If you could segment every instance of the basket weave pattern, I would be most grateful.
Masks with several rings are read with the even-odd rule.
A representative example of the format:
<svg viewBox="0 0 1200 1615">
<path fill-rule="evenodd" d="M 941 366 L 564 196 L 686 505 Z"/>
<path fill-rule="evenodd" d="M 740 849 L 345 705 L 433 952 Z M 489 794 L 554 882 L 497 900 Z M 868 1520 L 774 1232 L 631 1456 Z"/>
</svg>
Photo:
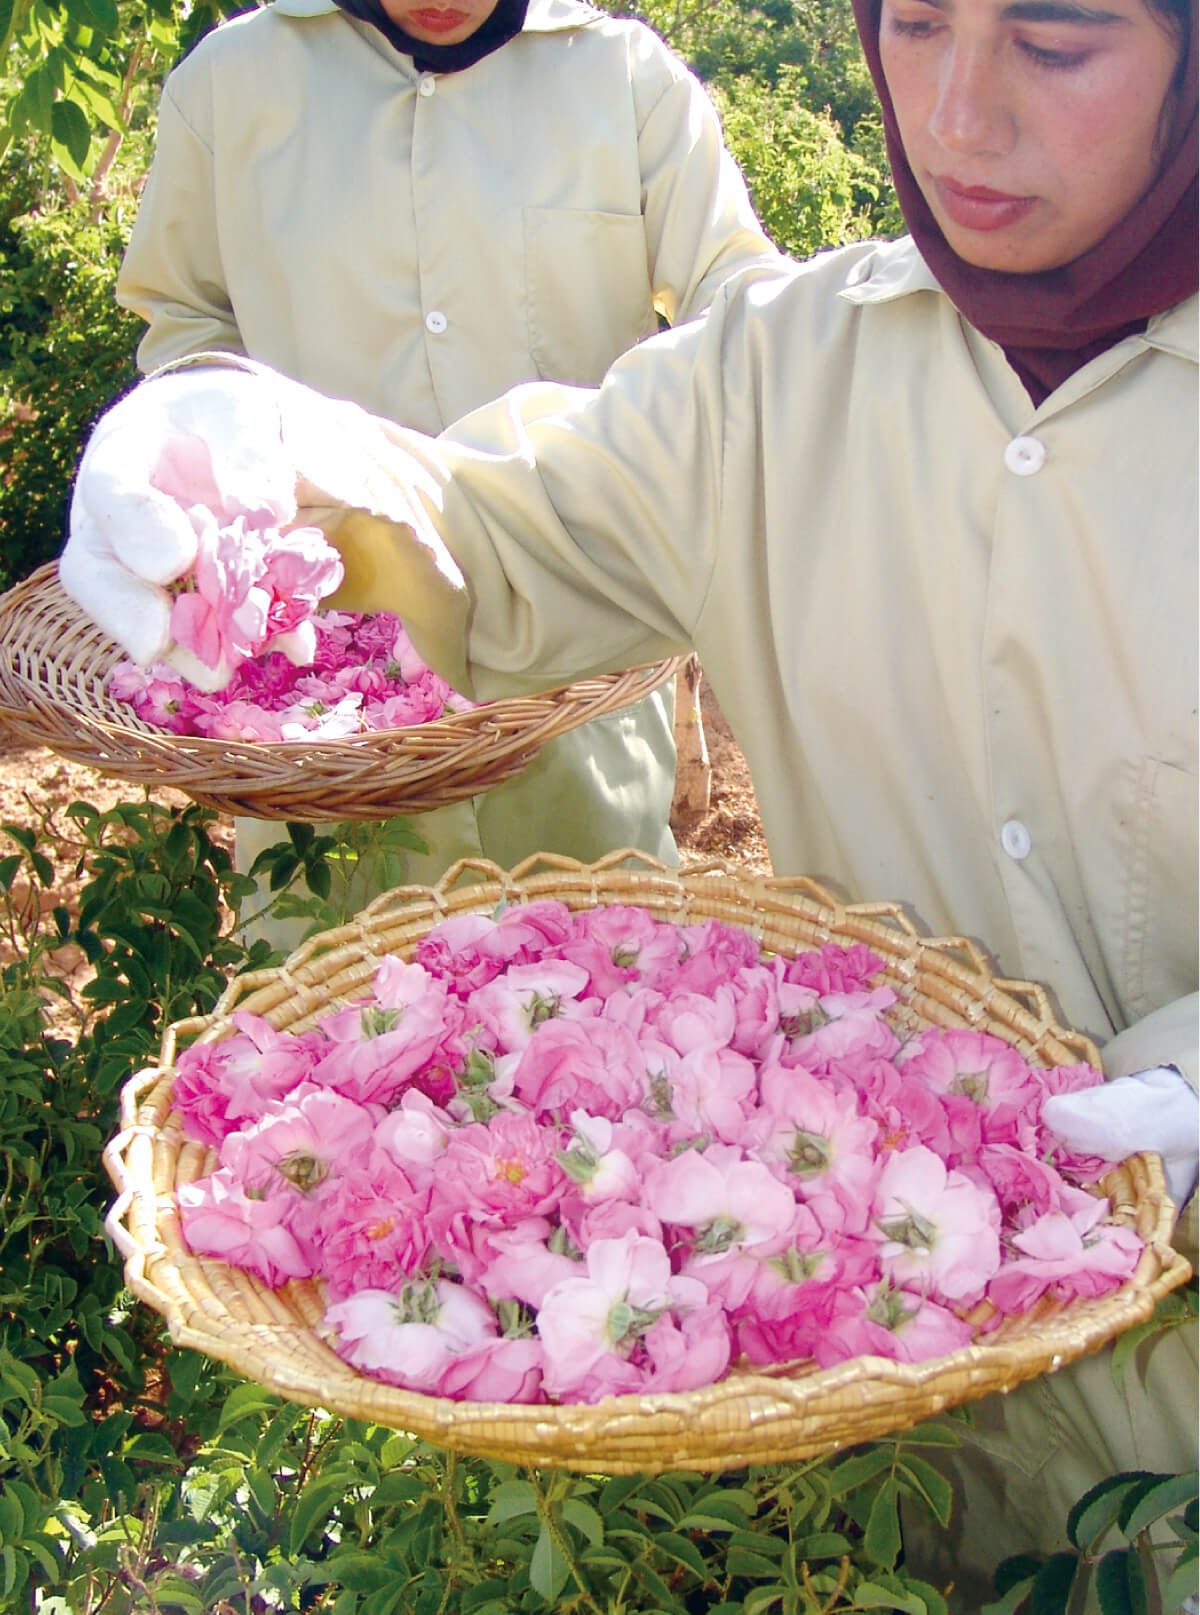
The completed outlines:
<svg viewBox="0 0 1200 1615">
<path fill-rule="evenodd" d="M 672 657 L 650 666 L 578 681 L 538 695 L 507 698 L 424 724 L 323 742 L 242 742 L 172 734 L 147 724 L 106 692 L 107 674 L 124 655 L 60 588 L 54 564 L 49 563 L 0 598 L 0 718 L 21 740 L 138 784 L 171 787 L 225 813 L 286 820 L 363 819 L 424 812 L 479 794 L 518 774 L 546 741 L 600 715 L 639 701 L 673 676 L 684 660 Z"/>
<path fill-rule="evenodd" d="M 123 1093 L 123 1127 L 104 1155 L 119 1192 L 107 1225 L 124 1257 L 129 1288 L 165 1316 L 174 1342 L 207 1352 L 291 1400 L 411 1432 L 450 1449 L 513 1461 L 594 1472 L 629 1473 L 688 1468 L 712 1471 L 812 1456 L 899 1430 L 963 1401 L 1012 1386 L 1088 1353 L 1149 1316 L 1160 1297 L 1189 1277 L 1189 1265 L 1168 1245 L 1173 1216 L 1157 1156 L 1133 1156 L 1103 1180 L 1114 1217 L 1135 1228 L 1147 1246 L 1131 1279 L 1106 1297 L 1063 1305 L 1047 1298 L 966 1348 L 916 1365 L 863 1356 L 822 1371 L 807 1363 L 732 1373 L 713 1386 L 691 1392 L 613 1397 L 593 1405 L 519 1405 L 451 1401 L 394 1387 L 358 1374 L 317 1337 L 325 1304 L 316 1283 L 297 1280 L 272 1292 L 247 1272 L 191 1254 L 181 1238 L 174 1190 L 215 1169 L 216 1153 L 183 1137 L 171 1101 L 176 1043 L 227 1036 L 234 1009 L 260 1014 L 274 1027 L 298 1033 L 365 992 L 384 953 L 409 957 L 421 935 L 448 915 L 552 896 L 572 908 L 638 903 L 659 918 L 690 924 L 712 918 L 747 929 L 766 949 L 790 955 L 826 942 L 867 944 L 885 961 L 884 979 L 901 998 L 891 1017 L 901 1030 L 958 1025 L 1003 1037 L 1033 1064 L 1099 1063 L 1093 1044 L 1055 1024 L 1042 988 L 993 977 L 978 949 L 962 938 L 922 938 L 895 903 L 841 905 L 807 878 L 750 881 L 715 863 L 676 873 L 646 859 L 640 868 L 617 867 L 627 850 L 589 867 L 561 858 L 531 859 L 508 874 L 485 862 L 456 865 L 436 888 L 403 888 L 380 898 L 348 925 L 309 941 L 279 969 L 250 973 L 231 984 L 210 1016 L 178 1023 L 166 1031 L 159 1065 L 136 1076 Z"/>
</svg>

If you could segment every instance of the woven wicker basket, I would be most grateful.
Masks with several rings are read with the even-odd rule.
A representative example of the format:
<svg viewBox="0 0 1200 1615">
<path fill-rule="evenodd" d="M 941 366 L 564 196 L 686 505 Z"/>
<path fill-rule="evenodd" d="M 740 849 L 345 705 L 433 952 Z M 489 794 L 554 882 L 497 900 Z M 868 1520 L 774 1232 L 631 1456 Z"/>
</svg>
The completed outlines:
<svg viewBox="0 0 1200 1615">
<path fill-rule="evenodd" d="M 1035 1065 L 1096 1062 L 1096 1050 L 1086 1039 L 1055 1026 L 1041 988 L 992 977 L 978 949 L 961 938 L 921 938 L 894 903 L 841 906 L 809 879 L 751 881 L 716 863 L 677 874 L 647 859 L 638 868 L 616 867 L 627 851 L 588 867 L 560 858 L 531 859 L 508 875 L 486 863 L 456 865 L 437 888 L 404 888 L 380 898 L 350 924 L 305 943 L 282 968 L 251 973 L 231 984 L 211 1016 L 178 1023 L 165 1034 L 160 1065 L 133 1078 L 123 1094 L 123 1128 L 103 1157 L 120 1193 L 107 1219 L 131 1289 L 164 1315 L 176 1343 L 201 1349 L 291 1400 L 412 1432 L 446 1448 L 519 1462 L 611 1473 L 722 1469 L 812 1456 L 904 1428 L 951 1406 L 1011 1386 L 1093 1351 L 1149 1314 L 1161 1296 L 1186 1280 L 1191 1269 L 1168 1243 L 1173 1213 L 1157 1156 L 1133 1156 L 1103 1181 L 1116 1218 L 1134 1227 L 1147 1244 L 1135 1272 L 1122 1288 L 1099 1300 L 1062 1305 L 1045 1300 L 965 1349 L 914 1366 L 866 1356 L 820 1371 L 805 1363 L 776 1372 L 733 1372 L 712 1387 L 685 1393 L 619 1396 L 594 1405 L 512 1405 L 452 1401 L 399 1389 L 358 1374 L 317 1338 L 324 1303 L 316 1283 L 298 1280 L 272 1292 L 244 1271 L 191 1255 L 181 1238 L 173 1191 L 214 1169 L 215 1153 L 184 1139 L 170 1104 L 176 1043 L 225 1037 L 234 1009 L 255 1012 L 278 1029 L 305 1030 L 328 1011 L 364 995 L 382 954 L 409 956 L 422 934 L 447 915 L 553 896 L 572 908 L 634 902 L 660 918 L 691 924 L 712 917 L 747 929 L 765 948 L 790 955 L 829 941 L 867 943 L 885 962 L 885 979 L 900 995 L 894 1019 L 903 1031 L 928 1026 L 964 1026 L 1002 1036 Z"/>
<path fill-rule="evenodd" d="M 394 814 L 424 812 L 483 792 L 519 773 L 546 741 L 595 717 L 638 701 L 668 680 L 683 663 L 674 657 L 650 666 L 579 681 L 541 694 L 505 699 L 422 725 L 312 743 L 242 742 L 174 735 L 146 724 L 106 693 L 106 675 L 123 654 L 59 587 L 55 565 L 49 563 L 0 598 L 0 719 L 24 742 L 48 748 L 99 771 L 145 785 L 172 787 L 222 812 L 285 820 L 372 819 Z"/>
</svg>

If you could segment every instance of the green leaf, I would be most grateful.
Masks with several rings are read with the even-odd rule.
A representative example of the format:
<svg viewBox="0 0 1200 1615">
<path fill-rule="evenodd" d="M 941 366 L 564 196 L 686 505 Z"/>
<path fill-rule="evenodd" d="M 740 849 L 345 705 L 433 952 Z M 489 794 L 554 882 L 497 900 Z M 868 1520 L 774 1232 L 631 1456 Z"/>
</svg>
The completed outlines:
<svg viewBox="0 0 1200 1615">
<path fill-rule="evenodd" d="M 509 1481 L 501 1484 L 492 1495 L 492 1501 L 486 1521 L 491 1526 L 519 1516 L 536 1513 L 537 1505 L 535 1489 L 531 1483 L 520 1481 Z"/>
<path fill-rule="evenodd" d="M 899 1516 L 899 1491 L 896 1479 L 889 1477 L 881 1485 L 872 1503 L 864 1537 L 864 1549 L 872 1562 L 890 1569 L 894 1567 L 902 1544 Z"/>
<path fill-rule="evenodd" d="M 1195 1472 L 1169 1477 L 1140 1493 L 1137 1501 L 1127 1514 L 1123 1509 L 1120 1524 L 1126 1536 L 1131 1539 L 1170 1512 L 1183 1506 L 1197 1496 L 1200 1491 L 1200 1483 Z"/>
<path fill-rule="evenodd" d="M 1106 1478 L 1086 1492 L 1073 1506 L 1069 1512 L 1066 1524 L 1067 1538 L 1075 1546 L 1086 1552 L 1112 1527 L 1130 1490 L 1146 1480 L 1159 1478 L 1146 1471 L 1120 1473 Z"/>
<path fill-rule="evenodd" d="M 1031 1591 L 1035 1577 L 1030 1575 L 1013 1583 L 1001 1598 L 982 1607 L 979 1615 L 1013 1615 L 1025 1601 Z"/>
<path fill-rule="evenodd" d="M 842 1461 L 829 1472 L 830 1494 L 836 1498 L 844 1496 L 893 1467 L 896 1455 L 892 1447 L 877 1447 Z"/>
<path fill-rule="evenodd" d="M 1136 1548 L 1112 1550 L 1104 1556 L 1097 1567 L 1095 1583 L 1102 1615 L 1147 1615 L 1146 1590 L 1141 1566 Z"/>
<path fill-rule="evenodd" d="M 217 1425 L 218 1432 L 223 1433 L 243 1419 L 267 1412 L 275 1413 L 279 1406 L 279 1398 L 272 1393 L 254 1383 L 249 1382 L 236 1386 L 225 1399 Z"/>
<path fill-rule="evenodd" d="M 944 1447 L 955 1448 L 961 1446 L 961 1438 L 949 1425 L 935 1421 L 926 1421 L 913 1426 L 901 1434 L 899 1441 L 901 1447 L 920 1446 Z"/>
<path fill-rule="evenodd" d="M 1075 1553 L 1058 1553 L 1049 1557 L 1038 1572 L 1032 1587 L 1030 1609 L 1032 1615 L 1065 1615 L 1067 1600 L 1074 1582 L 1079 1558 Z"/>
<path fill-rule="evenodd" d="M 343 1471 L 323 1475 L 306 1486 L 294 1505 L 289 1528 L 289 1552 L 295 1557 L 310 1535 L 327 1520 L 333 1505 L 344 1497 L 354 1484 L 354 1476 Z"/>
<path fill-rule="evenodd" d="M 874 1582 L 862 1581 L 854 1590 L 855 1607 L 862 1609 L 888 1609 L 904 1611 L 908 1615 L 926 1615 L 926 1607 L 923 1600 L 915 1596 L 893 1591 Z"/>
<path fill-rule="evenodd" d="M 530 1586 L 551 1606 L 556 1602 L 569 1576 L 569 1566 L 550 1534 L 549 1530 L 543 1524 L 534 1548 L 529 1567 Z"/>
<path fill-rule="evenodd" d="M 1200 1578 L 1196 1545 L 1192 1544 L 1177 1560 L 1169 1575 L 1163 1593 L 1163 1606 L 1165 1615 L 1172 1615 L 1179 1610 L 1187 1599 L 1200 1593 Z"/>
<path fill-rule="evenodd" d="M 950 1481 L 928 1462 L 912 1455 L 906 1455 L 900 1462 L 898 1473 L 901 1477 L 908 1477 L 942 1526 L 947 1527 L 950 1521 L 953 1504 L 953 1489 Z"/>
<path fill-rule="evenodd" d="M 687 1538 L 673 1532 L 656 1533 L 652 1540 L 653 1549 L 687 1568 L 703 1582 L 707 1576 L 704 1560 L 695 1544 Z"/>
<path fill-rule="evenodd" d="M 567 1498 L 562 1505 L 563 1519 L 576 1528 L 592 1546 L 599 1546 L 604 1540 L 604 1522 L 596 1510 L 586 1503 L 576 1498 Z"/>
<path fill-rule="evenodd" d="M 780 1565 L 778 1561 L 756 1552 L 742 1548 L 731 1547 L 725 1557 L 725 1568 L 728 1574 L 734 1576 L 777 1579 L 780 1574 Z"/>
</svg>

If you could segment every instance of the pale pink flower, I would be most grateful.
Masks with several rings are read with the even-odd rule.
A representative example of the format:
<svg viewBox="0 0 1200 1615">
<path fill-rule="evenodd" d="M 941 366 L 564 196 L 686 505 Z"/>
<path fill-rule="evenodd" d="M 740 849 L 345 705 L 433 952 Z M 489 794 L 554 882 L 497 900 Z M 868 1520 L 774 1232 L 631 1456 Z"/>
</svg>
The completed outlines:
<svg viewBox="0 0 1200 1615">
<path fill-rule="evenodd" d="M 562 1017 L 590 1016 L 593 1012 L 579 1001 L 588 988 L 588 973 L 582 967 L 548 957 L 535 963 L 510 965 L 503 975 L 475 990 L 471 997 L 472 1014 L 485 1026 L 501 1052 L 524 1051 L 538 1028 L 547 1022 Z"/>
<path fill-rule="evenodd" d="M 444 1151 L 451 1131 L 450 1119 L 421 1091 L 409 1087 L 402 1095 L 398 1106 L 387 1114 L 377 1125 L 372 1144 L 404 1171 L 414 1184 L 425 1185 L 432 1181 L 436 1161 Z"/>
<path fill-rule="evenodd" d="M 227 673 L 264 647 L 271 594 L 261 583 L 265 570 L 262 540 L 239 515 L 222 528 L 210 511 L 198 505 L 187 511 L 199 540 L 190 585 L 174 596 L 169 625 L 171 639 L 207 667 Z"/>
<path fill-rule="evenodd" d="M 672 1275 L 666 1249 L 655 1241 L 631 1233 L 620 1240 L 597 1240 L 586 1253 L 587 1276 L 567 1279 L 548 1291 L 536 1318 L 545 1353 L 544 1384 L 548 1394 L 559 1399 L 590 1400 L 618 1389 L 635 1389 L 643 1376 L 629 1361 L 645 1332 L 661 1314 L 676 1306 L 704 1305 L 707 1299 L 702 1285 Z"/>
<path fill-rule="evenodd" d="M 177 1055 L 172 1100 L 188 1136 L 216 1148 L 225 1136 L 247 1122 L 260 1118 L 270 1103 L 285 1096 L 308 1077 L 319 1058 L 325 1041 L 319 1032 L 299 1036 L 275 1031 L 265 1019 L 239 1010 L 231 1017 L 236 1033 L 217 1042 L 194 1044 Z"/>
<path fill-rule="evenodd" d="M 983 1112 L 983 1134 L 989 1142 L 1006 1142 L 1030 1149 L 1036 1142 L 1036 1117 L 1043 1090 L 1027 1063 L 1013 1046 L 991 1035 L 958 1027 L 923 1033 L 899 1052 L 898 1059 L 907 1075 L 918 1074 L 935 1092 L 967 1099 Z"/>
<path fill-rule="evenodd" d="M 860 1113 L 856 1095 L 815 1077 L 802 1067 L 787 1067 L 771 1062 L 760 1069 L 761 1108 L 748 1129 L 746 1142 L 762 1160 L 778 1163 L 795 1193 L 806 1199 L 819 1193 L 832 1194 L 843 1204 L 848 1220 L 858 1216 L 864 1227 L 879 1166 L 876 1150 L 879 1133 L 878 1123 Z"/>
<path fill-rule="evenodd" d="M 734 1247 L 750 1247 L 770 1240 L 791 1224 L 795 1205 L 793 1194 L 761 1162 L 745 1159 L 738 1148 L 717 1143 L 700 1152 L 690 1149 L 667 1161 L 663 1161 L 648 1170 L 644 1202 L 666 1225 L 693 1230 L 691 1245 L 693 1257 L 720 1255 Z"/>
<path fill-rule="evenodd" d="M 427 1225 L 428 1189 L 416 1191 L 403 1172 L 375 1154 L 367 1165 L 338 1176 L 316 1211 L 312 1236 L 321 1252 L 321 1270 L 332 1295 L 340 1299 L 361 1288 L 399 1289 L 406 1279 L 421 1272 L 431 1245 Z"/>
<path fill-rule="evenodd" d="M 493 1251 L 488 1237 L 493 1229 L 512 1229 L 527 1220 L 552 1215 L 569 1181 L 558 1159 L 562 1138 L 556 1128 L 542 1128 L 527 1114 L 501 1111 L 485 1124 L 472 1122 L 452 1133 L 439 1160 L 431 1191 L 429 1227 L 440 1254 L 457 1265 L 465 1278 L 473 1283 Z"/>
<path fill-rule="evenodd" d="M 295 1236 L 290 1226 L 292 1196 L 285 1192 L 248 1194 L 234 1172 L 223 1169 L 209 1176 L 179 1186 L 176 1193 L 182 1231 L 189 1248 L 197 1254 L 216 1258 L 252 1272 L 272 1289 L 292 1279 L 310 1277 L 315 1270 L 313 1249 Z"/>
<path fill-rule="evenodd" d="M 335 1092 L 310 1086 L 296 1098 L 271 1102 L 257 1121 L 222 1140 L 219 1156 L 221 1167 L 230 1169 L 247 1188 L 273 1194 L 287 1184 L 297 1195 L 313 1195 L 337 1171 L 347 1171 L 366 1160 L 379 1114 Z"/>
<path fill-rule="evenodd" d="M 1023 1254 L 1008 1260 L 988 1286 L 987 1297 L 1000 1312 L 1026 1312 L 1048 1290 L 1062 1303 L 1079 1297 L 1094 1298 L 1120 1286 L 1134 1271 L 1143 1248 L 1142 1239 L 1130 1228 L 1099 1221 L 1108 1207 L 1104 1200 L 1096 1200 L 1099 1216 L 1090 1222 L 1088 1211 L 1074 1218 L 1062 1211 L 1050 1211 L 1012 1238 L 1012 1245 Z"/>
<path fill-rule="evenodd" d="M 679 961 L 681 941 L 676 926 L 658 922 L 645 909 L 624 905 L 612 905 L 579 911 L 573 918 L 572 934 L 561 948 L 561 956 L 588 969 L 591 992 L 606 997 L 623 988 L 657 978 L 661 973 L 673 971 Z"/>
<path fill-rule="evenodd" d="M 729 1365 L 732 1349 L 730 1328 L 723 1307 L 710 1303 L 678 1314 L 662 1313 L 645 1331 L 642 1341 L 649 1364 L 642 1388 L 646 1392 L 682 1392 L 709 1385 L 721 1378 Z"/>
<path fill-rule="evenodd" d="M 682 945 L 680 962 L 675 972 L 656 984 L 675 993 L 711 994 L 720 986 L 734 981 L 742 969 L 758 962 L 760 955 L 759 945 L 746 930 L 714 919 L 707 919 L 693 925 L 679 927 Z"/>
<path fill-rule="evenodd" d="M 450 1359 L 436 1387 L 436 1394 L 457 1400 L 484 1401 L 511 1404 L 531 1404 L 541 1400 L 544 1349 L 540 1340 L 530 1337 L 488 1339 Z"/>
<path fill-rule="evenodd" d="M 711 996 L 694 993 L 678 992 L 662 1000 L 654 1017 L 654 1028 L 660 1038 L 682 1055 L 698 1050 L 713 1050 L 727 1047 L 732 1041 L 737 1025 L 736 1000 L 729 986 L 717 986 Z"/>
<path fill-rule="evenodd" d="M 567 1250 L 551 1249 L 548 1240 L 556 1235 L 549 1220 L 533 1218 L 525 1221 L 512 1230 L 497 1231 L 489 1236 L 489 1255 L 475 1278 L 475 1284 L 492 1301 L 517 1300 L 535 1309 L 540 1308 L 547 1293 L 564 1280 L 580 1276 L 583 1271 L 580 1255 L 568 1254 Z M 559 1234 L 557 1244 L 567 1245 Z"/>
<path fill-rule="evenodd" d="M 613 1199 L 635 1200 L 640 1190 L 640 1174 L 631 1157 L 613 1144 L 614 1127 L 608 1118 L 589 1116 L 584 1110 L 575 1110 L 570 1117 L 572 1137 L 558 1159 L 583 1199 L 590 1203 Z"/>
<path fill-rule="evenodd" d="M 270 595 L 267 615 L 266 638 L 288 634 L 314 614 L 320 601 L 338 588 L 344 576 L 344 567 L 340 554 L 318 527 L 295 527 L 285 533 L 270 531 L 265 544 L 265 565 L 260 584 Z"/>
<path fill-rule="evenodd" d="M 919 1295 L 892 1287 L 886 1279 L 874 1287 L 839 1292 L 825 1331 L 816 1343 L 813 1355 L 819 1367 L 827 1367 L 860 1355 L 873 1355 L 909 1362 L 920 1362 L 948 1354 L 972 1343 L 973 1329 L 953 1312 Z"/>
<path fill-rule="evenodd" d="M 890 1155 L 878 1179 L 872 1210 L 872 1229 L 881 1242 L 880 1258 L 884 1273 L 896 1282 L 955 1303 L 970 1304 L 979 1299 L 1000 1264 L 1000 1210 L 994 1194 L 980 1187 L 958 1171 L 949 1171 L 935 1152 L 920 1146 Z"/>
<path fill-rule="evenodd" d="M 631 1034 L 622 1025 L 597 1017 L 582 1020 L 551 1019 L 540 1026 L 522 1054 L 513 1074 L 513 1093 L 536 1114 L 566 1114 L 581 1108 L 594 1116 L 620 1117 L 626 1109 L 639 1103 L 646 1090 L 646 1069 L 641 1050 Z"/>
<path fill-rule="evenodd" d="M 441 1279 L 407 1284 L 399 1292 L 365 1289 L 327 1308 L 324 1322 L 336 1352 L 352 1365 L 387 1382 L 426 1392 L 434 1392 L 454 1357 L 473 1350 L 498 1333 L 496 1318 L 486 1301 L 462 1285 Z"/>
</svg>

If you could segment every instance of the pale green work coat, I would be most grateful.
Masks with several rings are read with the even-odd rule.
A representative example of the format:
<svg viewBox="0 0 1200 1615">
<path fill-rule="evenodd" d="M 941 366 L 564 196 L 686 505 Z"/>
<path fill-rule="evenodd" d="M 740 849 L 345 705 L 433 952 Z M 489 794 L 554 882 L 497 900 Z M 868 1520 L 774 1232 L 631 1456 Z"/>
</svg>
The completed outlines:
<svg viewBox="0 0 1200 1615">
<path fill-rule="evenodd" d="M 430 434 L 519 382 L 540 377 L 592 385 L 619 353 L 659 328 L 700 314 L 731 275 L 778 257 L 762 232 L 703 86 L 649 29 L 569 0 L 532 0 L 524 32 L 471 68 L 449 75 L 422 74 L 375 29 L 336 10 L 330 0 L 282 0 L 217 28 L 169 75 L 161 103 L 155 159 L 118 283 L 117 298 L 149 323 L 138 357 L 144 371 L 205 349 L 248 355 L 328 394 Z M 628 844 L 674 856 L 667 822 L 674 776 L 673 715 L 663 694 L 550 743 L 523 777 L 476 800 L 420 819 L 431 857 L 410 862 L 405 878 L 433 878 L 455 857 L 482 852 L 507 866 L 542 848 L 589 858 Z M 282 827 L 240 822 L 239 855 L 279 838 Z"/>
<path fill-rule="evenodd" d="M 461 422 L 437 442 L 364 424 L 389 483 L 410 482 L 411 526 L 347 515 L 329 525 L 349 564 L 348 600 L 402 611 L 426 657 L 462 686 L 487 696 L 695 646 L 752 770 L 776 871 L 813 874 L 854 899 L 902 899 L 930 932 L 969 935 L 990 949 L 1002 974 L 1046 983 L 1063 1018 L 1102 1044 L 1110 1076 L 1173 1060 L 1196 1082 L 1197 881 L 1196 760 L 1197 325 L 1194 298 L 1088 363 L 1035 409 L 999 349 L 965 325 L 909 242 L 851 247 L 730 287 L 704 321 L 654 339 L 617 361 L 598 393 L 530 385 Z M 1196 1464 L 1195 1330 L 1162 1339 L 1145 1370 L 1114 1392 L 1105 1354 L 980 1408 L 979 1450 L 960 1476 L 969 1506 L 954 1535 L 960 1589 L 1008 1551 L 1061 1547 L 1067 1507 L 1093 1482 L 1119 1468 L 1186 1469 Z"/>
</svg>

